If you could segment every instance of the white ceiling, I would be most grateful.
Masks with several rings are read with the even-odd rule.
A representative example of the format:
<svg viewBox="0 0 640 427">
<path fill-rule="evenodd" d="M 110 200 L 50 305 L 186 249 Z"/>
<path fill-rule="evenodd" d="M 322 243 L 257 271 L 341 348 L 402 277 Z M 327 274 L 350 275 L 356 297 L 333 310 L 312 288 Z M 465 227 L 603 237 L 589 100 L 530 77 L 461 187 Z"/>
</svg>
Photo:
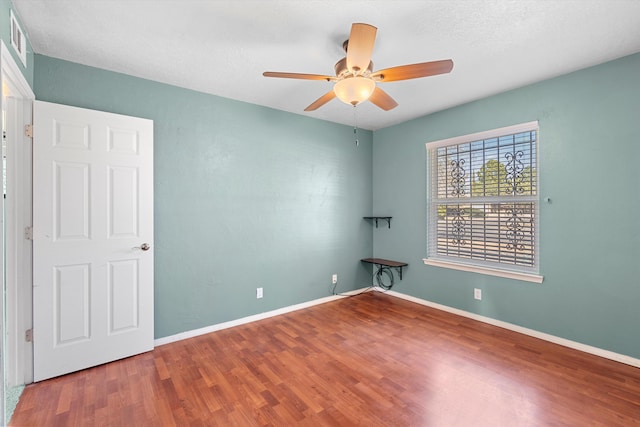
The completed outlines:
<svg viewBox="0 0 640 427">
<path fill-rule="evenodd" d="M 378 30 L 373 56 L 374 70 L 400 65 L 451 58 L 455 65 L 450 74 L 412 80 L 379 84 L 400 105 L 387 113 L 366 102 L 356 108 L 358 127 L 375 130 L 467 102 L 634 53 L 640 52 L 640 0 L 433 0 L 429 1 L 317 0 L 12 0 L 36 53 L 329 121 L 354 125 L 353 107 L 335 99 L 315 112 L 304 113 L 305 107 L 332 88 L 330 82 L 268 78 L 262 77 L 262 71 L 281 71 L 332 75 L 334 63 L 344 56 L 341 44 L 347 38 L 353 21 L 375 25 Z"/>
</svg>

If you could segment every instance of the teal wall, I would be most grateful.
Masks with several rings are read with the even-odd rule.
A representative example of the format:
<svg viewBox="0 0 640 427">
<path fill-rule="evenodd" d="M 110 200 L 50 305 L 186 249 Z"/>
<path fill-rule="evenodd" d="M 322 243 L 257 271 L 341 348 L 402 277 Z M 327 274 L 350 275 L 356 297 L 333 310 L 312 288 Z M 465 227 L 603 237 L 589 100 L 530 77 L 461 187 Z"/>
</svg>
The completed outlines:
<svg viewBox="0 0 640 427">
<path fill-rule="evenodd" d="M 373 201 L 375 214 L 393 216 L 392 228 L 374 229 L 374 256 L 409 262 L 402 281 L 396 282 L 395 291 L 640 359 L 640 216 L 640 180 L 638 176 L 640 157 L 640 140 L 638 129 L 640 114 L 640 53 L 611 62 L 454 108 L 375 132 L 373 146 Z M 542 285 L 423 265 L 422 258 L 426 257 L 426 142 L 527 122 L 539 119 L 540 197 L 551 199 L 551 203 L 542 203 L 540 210 L 540 273 L 545 277 Z M 482 289 L 483 301 L 473 300 L 473 287 Z"/>
<path fill-rule="evenodd" d="M 352 290 L 370 284 L 370 273 L 358 260 L 371 255 L 373 244 L 372 226 L 361 219 L 372 210 L 372 132 L 361 131 L 359 147 L 354 144 L 352 128 L 89 67 L 36 54 L 35 61 L 34 92 L 40 100 L 146 118 L 154 120 L 155 236 L 155 337 L 159 338 L 331 295 L 331 274 L 338 273 L 338 291 Z M 264 287 L 264 299 L 256 299 L 256 287 Z"/>
<path fill-rule="evenodd" d="M 640 110 L 640 53 L 631 56 L 474 102 L 374 132 L 362 132 L 360 148 L 353 145 L 351 128 L 36 55 L 33 87 L 38 99 L 153 119 L 155 132 L 156 288 L 156 334 L 158 338 L 330 295 L 330 274 L 339 273 L 339 292 L 369 285 L 371 271 L 357 261 L 371 255 L 409 262 L 402 281 L 396 281 L 395 291 L 640 359 L 638 304 L 640 300 L 640 220 L 640 183 L 636 174 L 640 148 L 635 126 Z M 545 282 L 537 284 L 423 265 L 426 250 L 426 142 L 531 121 L 540 122 L 540 197 L 552 200 L 540 206 L 540 270 Z M 393 216 L 392 228 L 374 228 L 361 217 L 372 214 Z M 473 300 L 473 287 L 483 289 L 483 301 Z M 255 300 L 255 287 L 265 288 L 265 299 Z"/>
<path fill-rule="evenodd" d="M 27 46 L 27 66 L 25 67 L 11 45 L 10 33 L 11 35 L 10 19 L 11 9 L 13 9 L 12 3 L 8 0 L 0 0 L 0 38 L 4 43 L 12 55 L 15 62 L 18 66 L 30 86 L 33 87 L 34 63 L 33 61 L 34 57 L 30 42 L 26 33 L 25 35 Z M 27 31 L 21 21 L 20 17 L 14 9 L 14 14 L 19 22 L 23 32 Z"/>
</svg>

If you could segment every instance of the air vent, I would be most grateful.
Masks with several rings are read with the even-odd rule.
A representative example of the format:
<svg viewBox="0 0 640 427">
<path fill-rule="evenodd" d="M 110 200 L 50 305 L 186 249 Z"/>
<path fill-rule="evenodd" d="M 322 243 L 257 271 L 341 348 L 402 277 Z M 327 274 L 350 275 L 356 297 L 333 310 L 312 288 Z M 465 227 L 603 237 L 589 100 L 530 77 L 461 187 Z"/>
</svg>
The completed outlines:
<svg viewBox="0 0 640 427">
<path fill-rule="evenodd" d="M 11 44 L 18 55 L 22 63 L 25 67 L 27 66 L 26 62 L 26 40 L 23 32 L 12 10 L 10 15 L 11 23 L 10 27 L 11 29 Z"/>
</svg>

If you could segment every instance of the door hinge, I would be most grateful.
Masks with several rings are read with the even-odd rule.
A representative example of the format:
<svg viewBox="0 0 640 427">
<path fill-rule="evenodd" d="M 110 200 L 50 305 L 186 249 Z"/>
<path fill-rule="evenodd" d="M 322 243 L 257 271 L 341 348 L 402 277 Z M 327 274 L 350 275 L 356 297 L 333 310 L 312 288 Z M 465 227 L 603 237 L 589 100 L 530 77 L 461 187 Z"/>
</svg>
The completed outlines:
<svg viewBox="0 0 640 427">
<path fill-rule="evenodd" d="M 28 342 L 32 342 L 33 340 L 33 329 L 27 329 L 25 333 L 25 341 Z"/>
<path fill-rule="evenodd" d="M 31 227 L 25 227 L 24 232 L 24 238 L 27 240 L 33 240 L 33 228 Z"/>
<path fill-rule="evenodd" d="M 28 124 L 26 125 L 25 126 L 25 136 L 31 138 L 33 138 L 33 126 L 32 124 Z"/>
</svg>

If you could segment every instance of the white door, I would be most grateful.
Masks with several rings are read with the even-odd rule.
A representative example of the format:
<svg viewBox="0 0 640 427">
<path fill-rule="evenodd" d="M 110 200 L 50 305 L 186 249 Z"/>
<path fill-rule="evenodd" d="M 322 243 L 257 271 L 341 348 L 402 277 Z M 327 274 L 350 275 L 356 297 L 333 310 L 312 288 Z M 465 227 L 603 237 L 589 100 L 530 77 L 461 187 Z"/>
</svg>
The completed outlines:
<svg viewBox="0 0 640 427">
<path fill-rule="evenodd" d="M 149 120 L 36 101 L 34 107 L 33 186 L 34 328 L 34 380 L 38 381 L 148 351 L 153 349 L 153 136 L 153 122 Z"/>
</svg>

